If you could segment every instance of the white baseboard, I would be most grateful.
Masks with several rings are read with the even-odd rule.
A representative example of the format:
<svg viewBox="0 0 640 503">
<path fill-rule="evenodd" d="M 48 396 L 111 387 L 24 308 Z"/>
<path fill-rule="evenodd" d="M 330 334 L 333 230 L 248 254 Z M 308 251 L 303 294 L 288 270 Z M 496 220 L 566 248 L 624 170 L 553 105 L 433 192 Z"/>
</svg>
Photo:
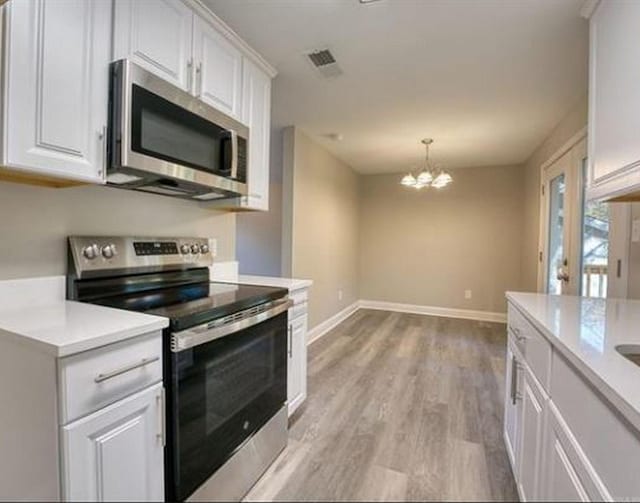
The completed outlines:
<svg viewBox="0 0 640 503">
<path fill-rule="evenodd" d="M 331 317 L 312 328 L 307 334 L 307 345 L 309 345 L 316 341 L 327 333 L 358 310 L 360 306 L 360 301 L 355 302 Z"/>
<path fill-rule="evenodd" d="M 408 313 L 444 317 L 503 323 L 506 323 L 506 313 L 461 309 L 447 308 L 432 306 L 418 305 L 397 303 L 381 301 L 361 300 L 358 307 L 365 309 L 370 309 Z"/>
</svg>

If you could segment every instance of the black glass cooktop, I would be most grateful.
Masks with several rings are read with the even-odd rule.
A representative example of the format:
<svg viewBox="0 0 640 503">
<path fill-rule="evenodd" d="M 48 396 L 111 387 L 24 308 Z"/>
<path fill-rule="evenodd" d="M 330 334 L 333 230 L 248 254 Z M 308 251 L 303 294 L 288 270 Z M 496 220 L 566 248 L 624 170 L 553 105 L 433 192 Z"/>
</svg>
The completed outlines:
<svg viewBox="0 0 640 503">
<path fill-rule="evenodd" d="M 171 320 L 171 329 L 176 330 L 181 330 L 225 316 L 258 305 L 284 297 L 289 293 L 286 289 L 251 285 L 207 282 L 184 285 L 170 288 L 155 289 L 123 295 L 94 299 L 90 301 L 96 304 L 166 317 Z"/>
</svg>

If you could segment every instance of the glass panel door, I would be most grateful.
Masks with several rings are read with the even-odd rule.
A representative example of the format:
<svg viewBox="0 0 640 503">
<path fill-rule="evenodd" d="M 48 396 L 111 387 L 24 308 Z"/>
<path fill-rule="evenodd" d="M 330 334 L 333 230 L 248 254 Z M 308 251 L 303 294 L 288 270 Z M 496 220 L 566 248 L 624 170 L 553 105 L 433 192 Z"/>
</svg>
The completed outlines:
<svg viewBox="0 0 640 503">
<path fill-rule="evenodd" d="M 564 239 L 566 218 L 564 214 L 566 186 L 565 179 L 565 174 L 561 173 L 550 181 L 549 186 L 549 205 L 547 271 L 546 270 L 547 278 L 546 282 L 547 288 L 547 293 L 554 294 L 562 294 L 563 286 L 563 280 L 566 274 L 565 249 L 565 244 Z"/>
</svg>

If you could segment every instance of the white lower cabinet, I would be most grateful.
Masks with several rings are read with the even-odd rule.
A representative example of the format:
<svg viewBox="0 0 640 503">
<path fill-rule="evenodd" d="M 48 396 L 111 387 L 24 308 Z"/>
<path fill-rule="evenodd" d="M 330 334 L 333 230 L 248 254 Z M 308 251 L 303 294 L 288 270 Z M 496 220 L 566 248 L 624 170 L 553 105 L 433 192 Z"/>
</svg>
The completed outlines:
<svg viewBox="0 0 640 503">
<path fill-rule="evenodd" d="M 640 491 L 640 479 L 635 475 L 640 462 L 640 433 L 628 424 L 596 390 L 587 383 L 583 375 L 526 319 L 526 315 L 510 306 L 508 325 L 509 340 L 507 352 L 505 417 L 504 436 L 520 498 L 524 501 L 611 501 L 615 498 L 636 499 Z M 516 333 L 513 328 L 526 335 L 521 341 L 521 346 L 516 346 Z"/>
<path fill-rule="evenodd" d="M 519 455 L 520 453 L 518 487 L 521 498 L 526 501 L 532 501 L 540 499 L 539 491 L 543 449 L 543 438 L 546 404 L 547 398 L 537 383 L 531 371 L 527 368 L 524 372 L 524 379 L 522 395 L 517 398 L 522 401 L 522 412 L 520 421 L 521 433 Z"/>
<path fill-rule="evenodd" d="M 159 383 L 63 427 L 62 432 L 63 464 L 63 484 L 64 500 L 71 501 L 161 501 L 164 497 L 163 467 L 164 429 L 164 404 L 162 383 Z"/>
<path fill-rule="evenodd" d="M 510 343 L 507 347 L 506 368 L 506 394 L 505 398 L 504 433 L 505 443 L 508 456 L 513 466 L 516 466 L 516 460 L 519 459 L 519 437 L 518 439 L 519 431 L 518 427 L 520 423 L 519 418 L 521 414 L 521 402 L 517 399 L 520 395 L 518 374 L 520 365 L 514 349 L 513 350 Z"/>
<path fill-rule="evenodd" d="M 293 414 L 306 398 L 307 386 L 307 348 L 306 344 L 307 322 L 307 314 L 296 318 L 289 322 L 288 333 L 289 341 L 288 346 L 289 350 L 288 355 L 288 401 L 289 415 Z"/>
<path fill-rule="evenodd" d="M 583 471 L 576 467 L 576 455 L 575 450 L 568 439 L 568 433 L 557 418 L 556 411 L 550 410 L 545 446 L 546 458 L 544 478 L 544 494 L 539 498 L 549 501 L 589 501 L 590 499 L 581 479 L 579 472 Z"/>
</svg>

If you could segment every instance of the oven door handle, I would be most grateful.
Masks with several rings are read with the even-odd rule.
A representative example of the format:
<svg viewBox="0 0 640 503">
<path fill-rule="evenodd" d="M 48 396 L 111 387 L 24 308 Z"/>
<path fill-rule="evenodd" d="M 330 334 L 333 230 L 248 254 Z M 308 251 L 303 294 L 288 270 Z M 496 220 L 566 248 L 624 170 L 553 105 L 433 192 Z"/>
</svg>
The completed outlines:
<svg viewBox="0 0 640 503">
<path fill-rule="evenodd" d="M 218 320 L 182 331 L 171 334 L 171 351 L 175 353 L 233 334 L 272 318 L 288 310 L 294 304 L 290 299 L 286 298 L 269 303 L 260 311 L 256 311 L 255 307 Z"/>
</svg>

